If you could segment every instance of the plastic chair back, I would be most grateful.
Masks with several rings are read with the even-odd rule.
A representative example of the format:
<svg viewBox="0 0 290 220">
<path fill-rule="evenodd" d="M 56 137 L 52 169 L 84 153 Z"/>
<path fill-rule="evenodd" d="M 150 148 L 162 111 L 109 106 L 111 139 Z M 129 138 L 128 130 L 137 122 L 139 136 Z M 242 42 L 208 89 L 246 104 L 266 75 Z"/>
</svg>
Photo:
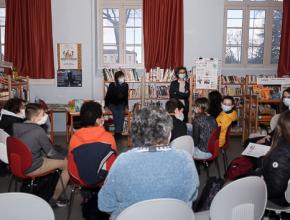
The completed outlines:
<svg viewBox="0 0 290 220">
<path fill-rule="evenodd" d="M 210 219 L 213 220 L 257 220 L 262 218 L 266 207 L 267 199 L 267 192 L 266 185 L 263 179 L 259 177 L 251 176 L 234 181 L 224 187 L 214 198 L 211 205 L 210 210 Z"/>
<path fill-rule="evenodd" d="M 55 219 L 53 211 L 49 204 L 41 198 L 31 194 L 23 193 L 0 193 L 0 207 L 1 219 L 22 220 L 26 219 L 33 220 L 53 220 Z"/>
<path fill-rule="evenodd" d="M 192 137 L 188 135 L 184 135 L 186 136 L 182 136 L 175 139 L 170 143 L 170 146 L 175 149 L 178 149 L 183 150 L 187 152 L 188 152 L 192 157 L 193 153 L 194 142 Z"/>
<path fill-rule="evenodd" d="M 285 194 L 285 198 L 288 203 L 290 203 L 290 179 L 288 182 L 287 190 L 286 188 Z"/>
<path fill-rule="evenodd" d="M 221 128 L 219 127 L 218 127 L 214 129 L 210 135 L 208 142 L 208 149 L 211 154 L 212 154 L 212 157 L 206 160 L 212 160 L 216 159 L 219 155 L 219 150 L 220 152 L 219 145 L 219 137 Z"/>
<path fill-rule="evenodd" d="M 9 133 L 8 135 L 3 129 L 0 129 L 0 160 L 5 163 L 8 164 L 7 146 L 7 138 L 9 137 Z"/>
<path fill-rule="evenodd" d="M 7 140 L 7 145 L 8 159 L 10 167 L 10 169 L 13 175 L 20 178 L 27 178 L 26 174 L 25 173 L 26 170 L 31 167 L 32 163 L 32 154 L 29 148 L 22 142 L 16 138 L 14 137 L 8 137 Z"/>
<path fill-rule="evenodd" d="M 131 206 L 126 209 L 118 216 L 116 220 L 173 220 L 194 220 L 194 214 L 191 208 L 187 204 L 182 201 L 175 199 L 155 199 L 151 200 L 148 200 L 137 203 Z"/>
</svg>

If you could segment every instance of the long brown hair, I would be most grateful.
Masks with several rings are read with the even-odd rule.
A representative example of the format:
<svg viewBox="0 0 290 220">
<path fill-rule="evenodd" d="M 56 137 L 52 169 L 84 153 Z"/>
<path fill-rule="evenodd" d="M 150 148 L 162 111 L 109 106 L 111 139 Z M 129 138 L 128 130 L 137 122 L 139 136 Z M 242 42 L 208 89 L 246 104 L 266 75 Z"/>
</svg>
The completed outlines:
<svg viewBox="0 0 290 220">
<path fill-rule="evenodd" d="M 272 144 L 272 149 L 273 149 L 278 146 L 278 141 L 282 139 L 286 140 L 289 144 L 290 142 L 290 111 L 288 110 L 280 114 L 280 116 L 278 120 L 277 127 L 276 127 L 274 136 Z"/>
</svg>

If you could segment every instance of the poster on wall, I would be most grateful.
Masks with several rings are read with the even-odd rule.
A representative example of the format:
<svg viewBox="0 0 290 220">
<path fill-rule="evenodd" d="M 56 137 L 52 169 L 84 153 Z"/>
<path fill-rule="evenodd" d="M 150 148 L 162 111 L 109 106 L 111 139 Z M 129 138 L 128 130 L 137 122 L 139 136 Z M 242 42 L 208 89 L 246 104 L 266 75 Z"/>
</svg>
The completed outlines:
<svg viewBox="0 0 290 220">
<path fill-rule="evenodd" d="M 58 69 L 78 69 L 78 70 L 82 69 L 81 52 L 81 44 L 73 43 L 59 43 L 58 45 L 57 43 L 58 59 Z"/>
<path fill-rule="evenodd" d="M 216 59 L 197 59 L 193 68 L 193 72 L 195 72 L 195 83 L 196 89 L 218 89 L 218 83 L 219 65 L 219 61 Z"/>
<path fill-rule="evenodd" d="M 82 87 L 82 70 L 66 69 L 59 69 L 57 72 L 57 86 L 60 87 Z"/>
</svg>

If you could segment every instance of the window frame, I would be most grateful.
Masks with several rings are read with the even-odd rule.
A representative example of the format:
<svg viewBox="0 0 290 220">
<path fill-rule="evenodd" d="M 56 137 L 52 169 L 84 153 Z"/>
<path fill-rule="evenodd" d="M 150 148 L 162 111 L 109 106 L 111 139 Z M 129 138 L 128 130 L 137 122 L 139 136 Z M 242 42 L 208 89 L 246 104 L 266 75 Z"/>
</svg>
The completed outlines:
<svg viewBox="0 0 290 220">
<path fill-rule="evenodd" d="M 273 10 L 281 10 L 283 13 L 283 2 L 271 0 L 259 1 L 252 1 L 248 0 L 238 1 L 233 1 L 225 0 L 224 20 L 223 33 L 223 53 L 222 57 L 223 63 L 223 67 L 252 68 L 272 68 L 278 65 L 276 64 L 272 64 L 271 61 L 272 39 Z M 243 10 L 242 38 L 241 55 L 241 64 L 229 64 L 225 63 L 226 53 L 226 49 L 227 43 L 226 45 L 227 31 L 227 10 L 234 10 Z M 265 35 L 264 42 L 264 49 L 263 64 L 252 64 L 248 63 L 249 36 L 249 16 L 251 10 L 265 10 L 266 14 L 265 15 L 265 22 L 264 31 Z"/>
<path fill-rule="evenodd" d="M 127 9 L 143 9 L 143 5 L 141 0 L 99 0 L 98 3 L 97 12 L 98 12 L 96 17 L 97 21 L 97 36 L 98 67 L 101 69 L 104 68 L 137 68 L 139 69 L 144 68 L 144 46 L 143 25 L 143 11 L 142 11 L 141 42 L 142 56 L 141 63 L 136 64 L 132 64 L 126 63 L 126 31 L 125 14 Z M 119 63 L 111 64 L 113 63 L 104 63 L 103 50 L 103 8 L 114 8 L 119 9 L 119 42 L 120 46 Z M 138 45 L 140 44 L 135 44 Z"/>
<path fill-rule="evenodd" d="M 6 9 L 5 4 L 1 2 L 0 4 L 0 8 L 3 9 L 5 9 L 5 23 L 4 25 L 0 25 L 1 29 L 0 27 L 0 60 L 4 61 L 5 51 L 5 35 L 4 38 L 4 42 L 2 42 L 2 35 L 1 30 L 3 27 L 5 31 L 6 25 Z M 4 53 L 3 54 L 2 52 L 2 45 L 4 49 Z M 2 57 L 2 53 L 3 55 Z"/>
</svg>

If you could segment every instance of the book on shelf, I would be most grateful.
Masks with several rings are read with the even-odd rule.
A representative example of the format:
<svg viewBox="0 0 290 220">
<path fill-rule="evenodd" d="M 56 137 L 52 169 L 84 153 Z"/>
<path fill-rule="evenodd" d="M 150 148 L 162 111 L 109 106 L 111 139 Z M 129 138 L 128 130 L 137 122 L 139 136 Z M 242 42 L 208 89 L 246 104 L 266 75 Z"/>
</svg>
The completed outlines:
<svg viewBox="0 0 290 220">
<path fill-rule="evenodd" d="M 119 69 L 108 68 L 104 68 L 103 71 L 103 76 L 105 81 L 113 82 L 115 81 L 114 76 L 117 71 L 123 71 L 123 72 L 125 75 L 125 81 L 129 82 L 136 81 L 140 81 L 140 79 L 137 72 L 136 73 L 136 69 L 123 69 L 119 68 Z"/>
<path fill-rule="evenodd" d="M 257 82 L 257 78 L 275 78 L 278 76 L 274 75 L 266 75 L 260 74 L 262 75 L 249 75 L 245 76 L 247 77 L 248 84 L 256 84 Z"/>
<path fill-rule="evenodd" d="M 131 99 L 136 99 L 141 97 L 141 87 L 138 83 L 138 86 L 136 86 L 130 85 L 128 91 L 128 98 Z M 106 95 L 109 86 L 108 84 L 105 84 L 105 93 Z"/>
<path fill-rule="evenodd" d="M 222 78 L 222 83 L 230 84 L 231 83 L 235 84 L 235 83 L 237 84 L 244 83 L 245 78 L 243 77 L 233 75 L 231 76 L 226 76 L 224 75 L 220 78 Z"/>
<path fill-rule="evenodd" d="M 168 98 L 169 100 L 169 90 L 170 86 L 160 85 L 146 85 L 145 88 L 145 98 Z"/>
<path fill-rule="evenodd" d="M 279 100 L 281 97 L 281 86 L 273 85 L 266 86 L 264 85 L 253 85 L 250 89 L 251 94 L 257 95 L 257 98 L 261 100 Z"/>
<path fill-rule="evenodd" d="M 146 82 L 170 82 L 175 79 L 175 74 L 174 70 L 170 69 L 162 69 L 158 67 L 156 69 L 152 69 L 148 72 L 145 74 L 145 78 Z"/>
<path fill-rule="evenodd" d="M 240 87 L 235 87 L 225 86 L 221 88 L 221 91 L 223 95 L 236 96 L 242 96 L 243 94 L 243 89 Z"/>
<path fill-rule="evenodd" d="M 145 106 L 149 107 L 148 106 L 164 107 L 164 103 L 158 100 L 145 100 L 144 105 Z"/>
</svg>

